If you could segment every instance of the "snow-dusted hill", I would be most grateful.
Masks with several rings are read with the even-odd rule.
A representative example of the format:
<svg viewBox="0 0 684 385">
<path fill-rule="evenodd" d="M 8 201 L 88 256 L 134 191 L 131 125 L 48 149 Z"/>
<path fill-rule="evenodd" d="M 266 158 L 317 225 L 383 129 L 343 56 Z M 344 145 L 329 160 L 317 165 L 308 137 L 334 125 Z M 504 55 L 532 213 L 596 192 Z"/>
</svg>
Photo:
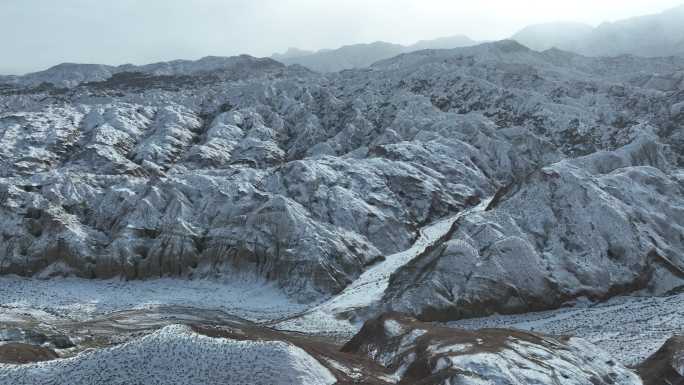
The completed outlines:
<svg viewBox="0 0 684 385">
<path fill-rule="evenodd" d="M 578 338 L 552 338 L 524 332 L 494 329 L 480 330 L 476 332 L 444 328 L 418 322 L 412 319 L 391 313 L 369 322 L 342 350 L 365 355 L 391 371 L 393 376 L 403 384 L 497 384 L 506 385 L 529 384 L 584 384 L 607 385 L 611 384 L 632 385 L 643 384 L 638 376 L 615 361 L 603 351 Z"/>
<path fill-rule="evenodd" d="M 665 157 L 668 150 L 652 139 L 641 139 L 610 153 L 599 152 L 550 165 L 503 189 L 486 212 L 466 217 L 449 241 L 394 275 L 385 300 L 398 310 L 408 311 L 427 319 L 449 319 L 490 314 L 494 312 L 520 312 L 559 306 L 568 300 L 580 297 L 601 300 L 616 294 L 642 290 L 661 293 L 681 285 L 684 277 L 684 242 L 679 235 L 684 233 L 684 187 L 681 172 L 673 173 Z"/>
<path fill-rule="evenodd" d="M 193 333 L 189 328 L 182 326 L 169 326 L 153 334 L 117 347 L 83 353 L 75 358 L 24 365 L 0 365 L 0 384 L 6 385 L 13 384 L 53 384 L 57 385 L 96 384 L 237 384 L 290 385 L 294 384 L 325 385 L 337 383 L 336 379 L 326 368 L 300 348 L 281 341 L 243 341 L 211 338 Z"/>
<path fill-rule="evenodd" d="M 577 296 L 604 298 L 646 287 L 658 293 L 681 283 L 682 156 L 684 145 L 682 97 L 684 61 L 674 58 L 588 58 L 556 50 L 535 52 L 510 40 L 461 49 L 416 52 L 379 62 L 369 69 L 322 75 L 267 59 L 241 57 L 117 67 L 109 78 L 104 67 L 74 66 L 21 77 L 2 89 L 0 121 L 0 272 L 35 276 L 73 274 L 88 278 L 209 277 L 254 275 L 267 279 L 300 301 L 323 299 L 344 289 L 384 257 L 410 248 L 422 228 L 495 196 L 489 211 L 462 218 L 448 243 L 437 245 L 393 274 L 386 295 L 390 306 L 430 318 L 448 319 L 497 311 L 522 311 L 554 307 Z M 36 78 L 54 85 L 33 87 Z"/>
<path fill-rule="evenodd" d="M 664 382 L 672 384 L 681 383 L 684 379 L 684 337 L 680 336 L 676 336 L 669 339 L 660 350 L 659 350 L 643 363 L 638 368 L 640 376 L 643 378 L 645 385 L 656 385 Z"/>
</svg>

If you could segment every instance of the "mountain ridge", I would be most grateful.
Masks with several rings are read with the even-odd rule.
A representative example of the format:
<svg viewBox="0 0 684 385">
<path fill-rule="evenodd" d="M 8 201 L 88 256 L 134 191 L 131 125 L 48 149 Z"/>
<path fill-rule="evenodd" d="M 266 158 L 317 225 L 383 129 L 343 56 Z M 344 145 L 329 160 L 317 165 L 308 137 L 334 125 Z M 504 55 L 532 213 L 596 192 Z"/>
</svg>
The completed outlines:
<svg viewBox="0 0 684 385">
<path fill-rule="evenodd" d="M 298 64 L 319 72 L 337 72 L 342 70 L 367 67 L 375 62 L 401 54 L 426 49 L 451 49 L 478 44 L 463 34 L 429 40 L 422 40 L 411 45 L 402 45 L 379 41 L 371 43 L 346 45 L 336 49 L 327 49 L 314 52 L 297 50 L 300 54 L 291 55 L 283 54 L 275 54 L 270 57 L 279 60 L 286 64 Z"/>
<path fill-rule="evenodd" d="M 648 57 L 666 56 L 675 55 L 679 56 L 684 55 L 684 4 L 656 14 L 638 16 L 612 22 L 605 22 L 594 28 L 584 25 L 579 25 L 572 23 L 554 23 L 540 24 L 529 26 L 516 33 L 512 38 L 535 49 L 546 49 L 554 47 L 589 56 L 615 56 L 623 54 L 631 54 Z"/>
</svg>

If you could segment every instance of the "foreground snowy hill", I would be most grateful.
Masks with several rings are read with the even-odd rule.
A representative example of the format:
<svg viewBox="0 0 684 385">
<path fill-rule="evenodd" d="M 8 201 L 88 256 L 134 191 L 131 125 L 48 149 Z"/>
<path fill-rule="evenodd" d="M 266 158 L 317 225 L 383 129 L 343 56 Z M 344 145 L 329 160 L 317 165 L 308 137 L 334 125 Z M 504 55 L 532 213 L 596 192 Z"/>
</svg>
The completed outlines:
<svg viewBox="0 0 684 385">
<path fill-rule="evenodd" d="M 300 384 L 311 385 L 339 383 L 388 384 L 475 384 L 488 383 L 505 384 L 552 383 L 556 384 L 635 385 L 642 383 L 637 375 L 594 346 L 576 338 L 554 338 L 528 333 L 495 329 L 468 331 L 437 327 L 394 314 L 389 314 L 367 323 L 357 336 L 341 349 L 318 339 L 280 333 L 236 321 L 213 319 L 213 326 L 198 324 L 165 326 L 142 337 L 134 335 L 155 322 L 152 318 L 137 319 L 138 331 L 131 330 L 130 340 L 116 346 L 89 350 L 70 358 L 27 363 L 22 365 L 0 363 L 0 384 L 190 384 Z M 98 320 L 82 325 L 103 334 L 131 324 L 140 313 L 127 320 L 125 315 L 117 315 L 111 320 Z M 191 316 L 179 314 L 180 318 L 193 323 Z"/>
<path fill-rule="evenodd" d="M 646 385 L 664 383 L 676 384 L 684 381 L 684 337 L 678 336 L 670 339 L 664 344 L 662 348 L 655 353 L 639 366 L 638 370 Z"/>
<path fill-rule="evenodd" d="M 278 341 L 242 341 L 212 338 L 192 333 L 188 328 L 181 326 L 170 326 L 139 340 L 113 348 L 84 353 L 76 358 L 18 366 L 0 365 L 0 383 L 8 384 L 128 384 L 219 384 L 290 385 L 294 384 L 327 385 L 336 383 L 336 379 L 326 368 L 300 348 Z"/>
</svg>

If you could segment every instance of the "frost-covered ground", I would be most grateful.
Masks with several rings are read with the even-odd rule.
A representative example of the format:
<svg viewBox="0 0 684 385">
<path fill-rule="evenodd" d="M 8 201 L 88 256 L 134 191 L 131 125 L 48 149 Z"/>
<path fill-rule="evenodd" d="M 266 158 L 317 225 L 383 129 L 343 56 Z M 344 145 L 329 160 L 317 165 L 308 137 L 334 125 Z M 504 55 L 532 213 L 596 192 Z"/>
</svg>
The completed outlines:
<svg viewBox="0 0 684 385">
<path fill-rule="evenodd" d="M 472 329 L 491 328 L 513 328 L 555 335 L 567 335 L 578 336 L 596 344 L 626 365 L 636 365 L 658 350 L 668 338 L 678 334 L 684 334 L 684 293 L 675 296 L 661 297 L 620 297 L 604 303 L 567 308 L 551 311 L 504 316 L 500 315 L 491 317 L 450 322 L 450 326 Z"/>
<path fill-rule="evenodd" d="M 146 337 L 112 348 L 86 352 L 74 358 L 26 365 L 0 365 L 0 385 L 28 385 L 43 384 L 68 385 L 91 384 L 147 384 L 227 384 L 238 385 L 242 384 L 287 385 L 296 384 L 319 385 L 334 384 L 336 380 L 329 370 L 300 348 L 281 341 L 240 341 L 202 336 L 195 333 L 185 326 L 169 326 Z"/>
<path fill-rule="evenodd" d="M 100 315 L 123 310 L 142 309 L 163 306 L 182 306 L 221 310 L 234 316 L 254 321 L 277 319 L 304 310 L 304 305 L 295 303 L 272 285 L 257 281 L 226 281 L 162 279 L 145 281 L 123 281 L 117 280 L 96 281 L 74 278 L 60 278 L 48 280 L 27 279 L 14 276 L 0 277 L 0 309 L 12 309 L 27 312 L 40 311 L 77 320 L 84 320 Z M 0 323 L 4 313 L 10 314 L 7 310 L 0 312 Z"/>
</svg>

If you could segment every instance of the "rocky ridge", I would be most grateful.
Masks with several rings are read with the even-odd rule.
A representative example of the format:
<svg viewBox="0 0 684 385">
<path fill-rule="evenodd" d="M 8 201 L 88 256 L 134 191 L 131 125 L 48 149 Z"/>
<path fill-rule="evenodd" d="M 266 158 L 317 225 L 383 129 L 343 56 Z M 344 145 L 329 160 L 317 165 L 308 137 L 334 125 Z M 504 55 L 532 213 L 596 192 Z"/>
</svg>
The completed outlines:
<svg viewBox="0 0 684 385">
<path fill-rule="evenodd" d="M 680 336 L 674 336 L 665 343 L 661 349 L 660 349 L 645 361 L 639 365 L 638 370 L 646 385 L 673 384 L 680 384 L 684 383 L 684 337 Z"/>
<path fill-rule="evenodd" d="M 400 54 L 429 49 L 452 49 L 474 45 L 478 43 L 464 35 L 458 35 L 428 40 L 423 40 L 411 45 L 403 45 L 384 42 L 380 41 L 366 44 L 356 44 L 344 46 L 336 49 L 325 49 L 314 52 L 291 48 L 282 54 L 275 54 L 270 57 L 288 65 L 297 64 L 318 72 L 328 73 L 351 69 L 366 68 L 378 61 L 391 58 Z"/>
<path fill-rule="evenodd" d="M 379 62 L 370 68 L 323 75 L 266 59 L 244 57 L 155 64 L 149 66 L 58 70 L 14 79 L 2 87 L 0 123 L 1 272 L 45 277 L 68 274 L 94 278 L 205 277 L 255 275 L 275 282 L 286 292 L 304 302 L 337 294 L 383 257 L 409 248 L 423 227 L 494 196 L 490 210 L 462 219 L 448 241 L 439 244 L 393 274 L 385 294 L 389 307 L 433 320 L 556 307 L 579 296 L 599 299 L 637 290 L 663 292 L 681 283 L 681 232 L 684 62 L 675 58 L 588 58 L 556 50 L 535 52 L 511 40 L 460 49 L 415 52 Z"/>
</svg>

